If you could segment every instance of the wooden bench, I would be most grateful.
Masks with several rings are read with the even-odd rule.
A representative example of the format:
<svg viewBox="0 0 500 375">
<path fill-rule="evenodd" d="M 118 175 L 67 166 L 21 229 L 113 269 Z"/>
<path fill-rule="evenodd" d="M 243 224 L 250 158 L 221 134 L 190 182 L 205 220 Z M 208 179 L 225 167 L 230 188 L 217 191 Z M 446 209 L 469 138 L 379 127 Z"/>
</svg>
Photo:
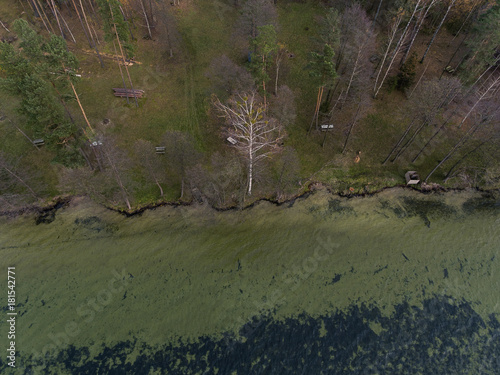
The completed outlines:
<svg viewBox="0 0 500 375">
<path fill-rule="evenodd" d="M 133 89 L 117 88 L 113 88 L 114 92 L 114 96 L 119 97 L 127 97 L 131 98 L 135 97 L 138 98 L 142 98 L 143 94 L 144 94 L 144 90 L 137 89 L 131 90 Z"/>
</svg>

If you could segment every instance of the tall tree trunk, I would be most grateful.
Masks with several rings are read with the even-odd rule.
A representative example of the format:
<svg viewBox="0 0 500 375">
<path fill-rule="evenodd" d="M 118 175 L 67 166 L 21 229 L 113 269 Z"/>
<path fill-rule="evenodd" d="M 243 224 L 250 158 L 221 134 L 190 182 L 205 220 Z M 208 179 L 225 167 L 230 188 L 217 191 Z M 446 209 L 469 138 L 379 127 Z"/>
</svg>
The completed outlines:
<svg viewBox="0 0 500 375">
<path fill-rule="evenodd" d="M 89 158 L 85 152 L 84 151 L 82 147 L 79 147 L 79 152 L 85 160 L 87 163 L 88 167 L 92 170 L 94 170 L 94 168 L 91 163 Z"/>
<path fill-rule="evenodd" d="M 280 65 L 282 60 L 282 58 L 277 57 L 276 62 L 276 67 L 275 88 L 275 94 L 277 97 L 278 93 L 278 81 Z M 278 53 L 276 54 L 279 54 L 279 50 Z"/>
<path fill-rule="evenodd" d="M 96 44 L 100 44 L 100 43 L 97 32 L 96 32 L 95 28 L 92 24 L 90 25 L 94 34 L 95 40 L 98 43 Z"/>
<path fill-rule="evenodd" d="M 358 49 L 358 51 L 355 62 L 353 68 L 352 73 L 351 73 L 347 88 L 346 87 L 344 98 L 341 104 L 340 109 L 344 106 L 346 101 L 353 81 L 355 76 L 358 72 L 357 71 L 358 65 L 362 51 L 364 47 L 365 43 L 363 43 Z"/>
<path fill-rule="evenodd" d="M 483 93 L 477 100 L 466 115 L 462 120 L 458 127 L 458 128 L 462 128 L 461 127 L 472 112 L 476 107 L 484 98 L 490 91 L 496 85 L 500 82 L 500 76 L 493 80 L 491 84 Z"/>
<path fill-rule="evenodd" d="M 74 93 L 76 99 L 83 115 L 87 125 L 93 134 L 94 131 L 90 124 L 88 120 L 85 112 L 81 103 L 79 99 L 79 97 L 75 89 L 73 84 L 69 78 L 68 76 L 68 80 Z"/>
<path fill-rule="evenodd" d="M 405 53 L 400 63 L 401 67 L 406 61 L 410 51 L 417 36 L 420 30 L 422 25 L 425 20 L 430 9 L 435 3 L 438 0 L 432 0 L 428 6 L 427 7 L 423 16 L 415 22 L 415 28 L 414 30 L 409 44 L 405 51 Z"/>
<path fill-rule="evenodd" d="M 73 124 L 75 124 L 75 122 L 71 113 L 64 100 L 62 95 L 57 88 L 54 82 L 52 80 L 51 83 L 58 96 L 60 101 L 63 106 L 68 117 Z"/>
<path fill-rule="evenodd" d="M 25 133 L 22 129 L 21 129 L 15 124 L 9 119 L 11 118 L 7 118 L 7 119 L 11 125 L 17 129 L 30 143 L 30 144 L 34 146 L 37 151 L 41 151 L 40 150 L 34 143 L 33 145 L 33 140 L 28 136 Z M 3 114 L 2 115 L 3 117 Z"/>
<path fill-rule="evenodd" d="M 44 26 L 49 34 L 50 34 L 50 31 L 45 21 L 44 16 L 45 12 L 44 14 L 43 9 L 40 12 L 37 4 L 34 0 L 33 2 L 30 2 L 35 10 L 35 15 L 38 14 L 44 25 Z M 46 18 L 46 15 L 45 16 Z M 47 20 L 48 22 L 48 19 Z"/>
<path fill-rule="evenodd" d="M 169 22 L 167 22 L 167 18 L 166 13 L 167 15 L 167 11 L 165 8 L 165 4 L 164 2 L 160 2 L 161 9 L 160 14 L 163 14 L 163 20 L 165 24 L 166 34 L 167 38 L 167 42 L 169 50 L 169 55 L 171 59 L 173 56 L 173 49 L 171 41 L 169 25 Z M 156 2 L 155 5 L 156 7 Z"/>
<path fill-rule="evenodd" d="M 249 162 L 249 167 L 248 186 L 248 195 L 250 196 L 252 193 L 253 173 L 253 152 L 252 147 L 253 149 L 252 143 L 250 143 Z"/>
<path fill-rule="evenodd" d="M 125 58 L 121 44 L 118 34 L 115 21 L 114 22 L 114 17 L 112 9 L 110 6 L 110 10 L 113 23 L 116 37 L 120 50 L 122 57 L 123 63 L 125 67 L 131 87 L 134 96 L 136 107 L 138 107 L 138 102 L 137 98 L 128 68 L 126 64 Z"/>
<path fill-rule="evenodd" d="M 144 7 L 143 0 L 140 0 L 140 4 L 143 12 L 147 27 L 149 36 L 152 41 L 152 37 L 151 30 L 148 17 L 146 11 Z"/>
<path fill-rule="evenodd" d="M 409 26 L 411 23 L 419 5 L 421 1 L 422 0 L 418 0 L 416 4 L 412 14 L 395 48 L 393 52 L 392 57 L 390 62 L 379 86 L 374 95 L 374 99 L 377 96 L 395 60 L 405 38 L 408 30 Z"/>
<path fill-rule="evenodd" d="M 404 152 L 411 144 L 416 137 L 423 129 L 428 123 L 427 121 L 423 121 L 422 123 L 413 134 L 410 138 L 401 148 L 395 156 L 391 162 L 395 162 L 398 158 L 400 156 L 404 153 Z"/>
<path fill-rule="evenodd" d="M 429 65 L 429 62 L 424 69 L 418 81 L 417 82 L 417 83 L 409 95 L 408 98 L 411 98 L 412 95 L 416 89 L 419 85 Z"/>
<path fill-rule="evenodd" d="M 38 8 L 39 9 L 40 9 L 42 16 L 42 22 L 43 20 L 43 16 L 45 17 L 46 21 L 50 28 L 53 34 L 56 34 L 54 29 L 41 3 L 40 4 L 40 0 L 35 0 L 35 2 L 33 3 L 37 4 Z M 50 9 L 50 5 L 49 3 L 49 7 Z M 47 28 L 46 24 L 45 27 Z M 45 22 L 44 23 L 45 25 Z M 49 32 L 50 34 L 50 31 Z"/>
<path fill-rule="evenodd" d="M 34 12 L 35 17 L 39 17 L 39 13 L 34 4 L 32 0 L 27 0 L 27 1 L 33 10 Z M 26 10 L 23 3 L 19 0 L 19 2 L 24 10 Z"/>
<path fill-rule="evenodd" d="M 432 141 L 445 127 L 456 113 L 456 109 L 439 128 L 419 151 L 416 156 L 412 159 L 412 163 L 414 163 L 417 159 L 428 146 Z M 442 107 L 447 100 L 448 94 L 447 96 L 439 106 L 438 109 Z M 455 92 L 454 96 L 449 100 L 449 102 L 453 101 L 454 97 L 459 93 Z M 451 89 L 450 94 L 452 91 Z"/>
<path fill-rule="evenodd" d="M 79 12 L 75 3 L 74 0 L 71 0 L 76 13 L 81 25 L 87 40 L 89 44 L 90 49 L 91 48 L 93 47 L 91 42 L 89 36 Z"/>
<path fill-rule="evenodd" d="M 95 10 L 92 3 L 92 0 L 88 0 L 88 2 L 90 6 L 90 8 L 93 14 L 95 14 Z"/>
<path fill-rule="evenodd" d="M 16 179 L 24 186 L 28 189 L 30 193 L 35 199 L 39 199 L 39 198 L 30 186 L 20 177 L 13 171 L 6 166 L 4 165 L 2 165 L 3 169 L 4 169 L 11 175 Z"/>
<path fill-rule="evenodd" d="M 452 42 L 454 41 L 457 36 L 458 38 L 458 36 L 470 17 L 474 12 L 483 0 L 477 0 L 472 7 L 464 21 L 459 29 L 455 35 L 452 40 Z"/>
<path fill-rule="evenodd" d="M 316 128 L 318 131 L 319 127 L 319 114 L 321 106 L 323 93 L 324 93 L 324 86 L 322 86 L 320 92 L 319 100 L 318 105 L 317 111 L 316 114 Z"/>
<path fill-rule="evenodd" d="M 337 105 L 339 103 L 342 96 L 344 90 L 342 89 L 340 94 L 332 108 L 332 109 L 329 114 L 331 116 Z M 323 148 L 326 143 L 326 140 L 328 132 L 328 130 L 325 130 L 324 133 L 325 133 L 323 139 L 321 147 L 322 146 Z"/>
<path fill-rule="evenodd" d="M 321 103 L 322 91 L 324 87 L 325 86 L 320 86 L 318 89 L 317 100 L 314 114 L 311 122 L 310 127 L 307 134 L 309 135 L 312 129 L 313 124 L 314 124 L 317 119 L 319 115 L 319 108 Z"/>
<path fill-rule="evenodd" d="M 476 151 L 480 148 L 485 144 L 491 140 L 489 139 L 487 139 L 479 144 L 471 150 L 465 154 L 450 168 L 445 176 L 444 181 L 446 184 L 447 180 L 452 176 L 450 176 L 452 171 L 459 165 L 470 155 Z"/>
<path fill-rule="evenodd" d="M 410 123 L 403 134 L 387 156 L 382 163 L 382 165 L 386 165 L 385 164 L 393 153 L 399 146 L 402 142 L 413 126 L 415 121 L 415 117 Z"/>
<path fill-rule="evenodd" d="M 65 39 L 66 39 L 65 35 L 62 28 L 59 18 L 57 14 L 57 10 L 55 6 L 54 0 L 50 0 L 49 4 L 49 8 L 51 5 L 51 9 L 53 14 L 56 19 L 56 21 L 60 30 L 62 38 Z"/>
<path fill-rule="evenodd" d="M 128 21 L 128 19 L 125 14 L 122 7 L 121 8 L 121 4 L 119 7 L 122 15 L 123 16 L 125 21 L 126 21 L 129 32 L 131 36 L 132 40 L 135 40 L 135 38 L 130 27 L 130 25 Z"/>
<path fill-rule="evenodd" d="M 41 15 L 36 5 L 33 0 L 29 0 L 27 1 L 33 10 L 35 18 L 41 17 Z M 24 4 L 19 0 L 19 1 L 25 11 L 25 9 Z M 7 28 L 2 24 L 3 27 L 9 32 Z M 43 17 L 42 20 L 43 22 Z M 1 20 L 0 22 L 1 24 Z"/>
<path fill-rule="evenodd" d="M 161 185 L 155 177 L 155 182 L 159 188 L 160 189 L 161 197 L 163 197 L 164 196 L 164 192 Z"/>
<path fill-rule="evenodd" d="M 372 30 L 374 27 L 379 14 L 383 1 L 384 0 L 380 0 L 379 4 L 377 8 L 376 14 L 375 14 L 372 25 Z"/>
<path fill-rule="evenodd" d="M 127 90 L 126 84 L 125 81 L 123 74 L 123 73 L 118 56 L 116 48 L 116 45 L 114 41 L 113 42 L 115 54 L 117 60 L 117 64 L 118 64 L 121 76 L 124 89 Z M 127 103 L 128 104 L 129 104 L 129 100 L 128 96 L 125 96 Z"/>
<path fill-rule="evenodd" d="M 492 75 L 498 68 L 498 67 L 497 63 L 500 62 L 500 55 L 495 62 L 495 63 L 487 67 L 483 72 L 470 87 L 464 96 L 468 96 L 470 93 L 474 88 L 479 81 L 489 72 L 491 68 L 495 67 L 495 68 L 488 78 L 489 79 Z"/>
<path fill-rule="evenodd" d="M 124 200 L 127 206 L 128 210 L 131 210 L 131 206 L 125 186 L 124 186 L 119 173 L 115 165 L 111 159 L 108 153 L 109 152 L 105 152 L 107 158 L 109 162 L 116 180 L 118 184 Z"/>
<path fill-rule="evenodd" d="M 460 48 L 468 37 L 468 33 L 466 33 L 464 37 L 458 46 L 455 50 L 450 59 L 441 73 L 439 79 L 441 79 L 445 71 L 446 67 L 450 66 L 454 57 L 455 57 L 458 52 Z M 458 68 L 458 65 L 457 66 Z"/>
<path fill-rule="evenodd" d="M 264 103 L 264 108 L 267 108 L 267 101 L 266 83 L 264 79 L 262 82 L 262 84 L 264 95 L 263 94 Z M 262 57 L 262 71 L 263 77 L 265 76 L 266 72 L 266 60 L 264 54 Z"/>
<path fill-rule="evenodd" d="M 449 5 L 445 14 L 441 20 L 440 24 L 439 25 L 430 41 L 424 54 L 421 60 L 420 59 L 420 63 L 423 63 L 424 60 L 433 43 L 443 24 L 449 12 L 453 6 L 456 1 L 457 0 L 452 0 Z"/>
<path fill-rule="evenodd" d="M 402 19 L 402 16 L 398 16 L 395 23 L 394 23 L 392 31 L 390 35 L 387 47 L 382 60 L 380 64 L 380 68 L 378 72 L 375 80 L 374 89 L 374 98 L 378 92 L 377 87 L 380 75 L 383 69 L 393 41 L 397 33 L 397 31 Z"/>
<path fill-rule="evenodd" d="M 89 25 L 84 7 L 82 3 L 82 0 L 79 0 L 82 11 L 82 13 L 84 17 L 85 23 L 90 34 L 90 37 L 92 41 L 91 48 L 92 46 L 95 50 L 97 55 L 100 62 L 101 67 L 104 68 L 104 64 L 92 34 L 92 32 Z M 78 12 L 76 5 L 75 6 L 75 10 Z M 81 21 L 81 17 L 79 15 L 79 17 Z"/>
<path fill-rule="evenodd" d="M 422 153 L 428 146 L 437 135 L 443 130 L 445 126 L 448 122 L 448 120 L 441 125 L 441 126 L 429 139 L 426 143 L 419 151 L 415 157 L 413 158 L 411 162 L 414 163 Z"/>
<path fill-rule="evenodd" d="M 487 119 L 484 119 L 476 125 L 471 127 L 460 139 L 452 148 L 447 154 L 436 166 L 427 176 L 424 181 L 425 182 L 429 181 L 428 180 L 437 169 L 448 160 L 453 156 L 453 155 L 475 132 L 479 127 L 480 124 L 484 123 Z"/>
<path fill-rule="evenodd" d="M 360 99 L 356 113 L 353 120 L 351 124 L 342 150 L 342 154 L 344 154 L 345 151 L 351 134 L 355 124 L 357 120 L 358 114 L 359 114 L 362 102 Z"/>
<path fill-rule="evenodd" d="M 75 44 L 77 43 L 75 38 L 68 25 L 63 17 L 60 13 L 58 9 L 56 9 L 57 13 L 58 13 L 60 18 L 63 22 L 65 27 L 69 34 L 70 34 L 71 38 Z"/>
</svg>

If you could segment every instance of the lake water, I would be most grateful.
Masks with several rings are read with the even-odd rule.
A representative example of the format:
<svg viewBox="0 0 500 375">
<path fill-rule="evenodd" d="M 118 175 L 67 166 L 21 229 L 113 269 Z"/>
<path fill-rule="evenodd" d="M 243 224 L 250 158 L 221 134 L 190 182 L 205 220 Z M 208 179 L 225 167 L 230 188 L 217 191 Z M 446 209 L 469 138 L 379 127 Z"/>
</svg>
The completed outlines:
<svg viewBox="0 0 500 375">
<path fill-rule="evenodd" d="M 16 370 L 9 369 L 4 353 L 0 359 L 1 374 L 417 374 L 497 374 L 500 363 L 500 202 L 479 192 L 454 192 L 426 195 L 407 189 L 390 189 L 371 197 L 341 198 L 322 191 L 281 206 L 262 201 L 250 209 L 219 212 L 204 206 L 162 207 L 129 218 L 79 198 L 66 207 L 38 218 L 28 215 L 15 218 L 0 217 L 0 285 L 6 294 L 7 267 L 16 266 Z M 7 307 L 2 300 L 1 339 L 3 354 L 8 347 L 6 317 Z"/>
</svg>

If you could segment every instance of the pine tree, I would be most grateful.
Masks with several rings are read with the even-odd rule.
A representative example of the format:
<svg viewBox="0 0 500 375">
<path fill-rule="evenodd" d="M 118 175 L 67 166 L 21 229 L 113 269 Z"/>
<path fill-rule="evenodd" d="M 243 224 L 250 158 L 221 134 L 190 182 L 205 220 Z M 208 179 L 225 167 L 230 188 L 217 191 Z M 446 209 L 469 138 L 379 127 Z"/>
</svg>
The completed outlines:
<svg viewBox="0 0 500 375">
<path fill-rule="evenodd" d="M 250 44 L 253 51 L 253 55 L 251 61 L 251 68 L 256 78 L 262 85 L 264 100 L 264 106 L 267 106 L 266 95 L 267 97 L 266 83 L 269 79 L 268 68 L 272 61 L 272 57 L 278 50 L 277 36 L 276 31 L 273 25 L 266 25 L 257 28 L 258 32 L 257 37 L 251 39 Z"/>
<path fill-rule="evenodd" d="M 18 35 L 20 40 L 18 47 L 5 43 L 0 43 L 0 68 L 3 72 L 3 76 L 0 80 L 0 87 L 10 94 L 20 98 L 18 112 L 25 116 L 25 125 L 35 138 L 43 138 L 48 146 L 58 152 L 58 160 L 68 164 L 80 162 L 74 147 L 70 146 L 77 137 L 77 128 L 71 117 L 66 115 L 62 93 L 68 88 L 66 76 L 78 67 L 78 62 L 74 55 L 67 51 L 65 42 L 61 37 L 54 35 L 47 41 L 33 30 L 24 19 L 14 21 L 13 28 Z"/>
<path fill-rule="evenodd" d="M 312 52 L 311 55 L 311 60 L 309 65 L 310 69 L 310 77 L 317 83 L 318 91 L 315 110 L 311 124 L 308 132 L 309 134 L 315 122 L 318 129 L 318 120 L 323 94 L 325 87 L 332 87 L 335 79 L 337 76 L 335 68 L 334 57 L 335 54 L 333 48 L 328 44 L 324 44 L 322 53 Z"/>
<path fill-rule="evenodd" d="M 135 48 L 130 39 L 129 27 L 120 9 L 120 2 L 117 0 L 96 0 L 103 23 L 103 27 L 105 34 L 105 39 L 107 42 L 111 42 L 116 39 L 115 32 L 115 27 L 120 42 L 127 54 L 127 57 L 133 57 L 135 52 Z"/>
</svg>

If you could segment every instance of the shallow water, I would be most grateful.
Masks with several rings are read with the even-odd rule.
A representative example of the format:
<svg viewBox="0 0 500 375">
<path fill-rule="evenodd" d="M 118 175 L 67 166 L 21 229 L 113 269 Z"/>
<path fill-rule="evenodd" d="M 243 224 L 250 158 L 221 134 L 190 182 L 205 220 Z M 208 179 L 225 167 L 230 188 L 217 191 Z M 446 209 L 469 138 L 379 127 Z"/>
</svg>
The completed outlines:
<svg viewBox="0 0 500 375">
<path fill-rule="evenodd" d="M 500 204 L 476 191 L 426 195 L 409 190 L 391 189 L 372 197 L 345 199 L 321 191 L 281 207 L 265 202 L 243 211 L 218 212 L 206 207 L 164 207 L 128 218 L 82 199 L 41 219 L 27 216 L 12 219 L 0 218 L 0 268 L 5 274 L 8 266 L 16 266 L 18 369 L 11 373 L 75 374 L 82 373 L 254 374 L 325 373 L 494 373 L 500 365 L 500 272 Z M 8 373 L 4 357 L 0 358 L 0 369 Z M 8 330 L 2 319 L 0 332 Z M 4 333 L 0 342 L 8 342 Z"/>
</svg>

